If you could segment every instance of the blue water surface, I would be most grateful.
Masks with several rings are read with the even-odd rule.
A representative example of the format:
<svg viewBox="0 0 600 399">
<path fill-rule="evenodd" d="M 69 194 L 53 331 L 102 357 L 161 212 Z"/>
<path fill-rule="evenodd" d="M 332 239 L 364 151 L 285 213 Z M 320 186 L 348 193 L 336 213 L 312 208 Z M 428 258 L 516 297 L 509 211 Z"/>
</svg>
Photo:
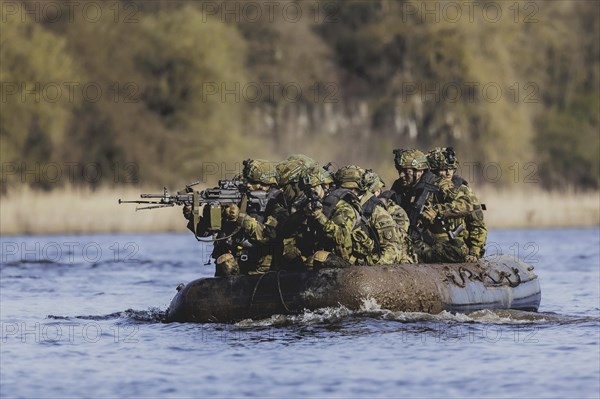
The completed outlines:
<svg viewBox="0 0 600 399">
<path fill-rule="evenodd" d="M 230 397 L 433 398 L 464 397 L 600 398 L 600 228 L 583 229 L 496 230 L 489 233 L 487 253 L 510 253 L 535 266 L 542 286 L 542 300 L 539 314 L 511 311 L 482 311 L 465 315 L 388 312 L 366 302 L 364 310 L 353 312 L 344 308 L 328 308 L 292 316 L 277 315 L 265 320 L 246 320 L 236 324 L 163 324 L 161 320 L 178 284 L 213 274 L 213 266 L 204 266 L 211 248 L 197 244 L 190 234 L 175 234 L 2 237 L 0 284 L 1 359 L 0 394 L 3 398 L 126 397 Z"/>
</svg>

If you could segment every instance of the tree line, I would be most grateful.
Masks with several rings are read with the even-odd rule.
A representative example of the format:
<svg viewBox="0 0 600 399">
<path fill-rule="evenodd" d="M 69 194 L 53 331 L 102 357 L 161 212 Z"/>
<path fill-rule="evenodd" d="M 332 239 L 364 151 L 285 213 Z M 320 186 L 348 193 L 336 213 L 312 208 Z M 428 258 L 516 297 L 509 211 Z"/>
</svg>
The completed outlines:
<svg viewBox="0 0 600 399">
<path fill-rule="evenodd" d="M 206 161 L 237 161 L 250 157 L 276 159 L 301 151 L 321 160 L 358 164 L 391 174 L 392 148 L 454 146 L 464 165 L 494 163 L 505 170 L 534 164 L 535 180 L 548 189 L 599 189 L 599 142 L 600 4 L 594 1 L 510 2 L 481 1 L 476 3 L 369 0 L 365 1 L 290 1 L 264 2 L 205 1 L 23 2 L 2 0 L 0 80 L 2 84 L 2 115 L 0 126 L 3 191 L 24 180 L 20 169 L 56 162 L 94 163 L 104 177 L 117 175 L 144 184 L 180 183 L 198 178 Z M 28 182 L 43 188 L 55 188 L 55 182 L 43 177 Z M 102 184 L 102 180 L 91 181 L 75 173 L 75 184 Z M 136 165 L 135 169 L 115 169 L 115 165 Z M 478 173 L 474 180 L 487 180 Z"/>
</svg>

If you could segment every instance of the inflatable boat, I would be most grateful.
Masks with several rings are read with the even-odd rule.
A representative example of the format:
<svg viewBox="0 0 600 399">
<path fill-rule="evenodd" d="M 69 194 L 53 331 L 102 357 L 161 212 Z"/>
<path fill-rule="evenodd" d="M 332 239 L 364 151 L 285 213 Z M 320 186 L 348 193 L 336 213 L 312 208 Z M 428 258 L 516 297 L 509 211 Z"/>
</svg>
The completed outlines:
<svg viewBox="0 0 600 399">
<path fill-rule="evenodd" d="M 293 314 L 325 307 L 334 307 L 342 305 L 352 310 L 359 310 L 366 300 L 374 301 L 384 309 L 395 311 L 439 313 L 443 311 L 458 312 L 470 312 L 485 309 L 514 309 L 537 312 L 541 297 L 539 281 L 532 267 L 509 255 L 482 258 L 478 263 L 440 264 L 407 264 L 376 266 L 354 266 L 349 268 L 299 272 L 272 271 L 262 275 L 236 276 L 221 278 L 204 278 L 193 281 L 186 285 L 181 284 L 166 313 L 166 322 L 233 322 L 245 319 L 261 319 L 276 314 Z"/>
</svg>

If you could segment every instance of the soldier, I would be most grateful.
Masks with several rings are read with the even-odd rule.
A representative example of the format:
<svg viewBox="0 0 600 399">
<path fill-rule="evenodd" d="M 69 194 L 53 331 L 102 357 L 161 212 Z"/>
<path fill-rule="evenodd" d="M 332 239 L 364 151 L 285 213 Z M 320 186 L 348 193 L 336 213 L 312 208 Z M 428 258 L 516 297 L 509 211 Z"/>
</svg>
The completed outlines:
<svg viewBox="0 0 600 399">
<path fill-rule="evenodd" d="M 356 192 L 360 200 L 362 221 L 370 237 L 373 241 L 375 245 L 375 252 L 372 257 L 375 264 L 387 264 L 404 263 L 408 261 L 407 251 L 401 238 L 401 234 L 393 218 L 388 212 L 382 200 L 378 198 L 384 185 L 385 185 L 376 173 L 369 169 L 363 172 L 361 181 L 358 182 L 358 188 Z"/>
<path fill-rule="evenodd" d="M 455 230 L 461 223 L 464 227 L 464 231 L 461 234 L 468 248 L 468 254 L 465 258 L 465 262 L 475 262 L 484 255 L 487 236 L 487 230 L 485 226 L 483 213 L 484 205 L 482 205 L 466 180 L 455 173 L 459 163 L 452 147 L 446 148 L 436 148 L 430 151 L 427 156 L 429 164 L 433 173 L 440 177 L 451 181 L 456 189 L 463 193 L 465 197 L 469 199 L 471 207 L 470 211 L 466 210 L 466 215 L 460 219 L 452 219 L 449 228 Z"/>
<path fill-rule="evenodd" d="M 282 192 L 276 186 L 276 163 L 258 159 L 254 160 L 244 160 L 243 176 L 246 182 L 249 192 L 253 195 L 262 194 L 265 202 L 261 212 L 242 212 L 236 204 L 232 204 L 224 208 L 224 216 L 227 221 L 236 225 L 240 230 L 244 238 L 242 242 L 238 243 L 237 252 L 238 256 L 247 265 L 241 269 L 250 273 L 265 273 L 270 269 L 272 262 L 276 260 L 282 249 L 282 242 L 278 239 L 277 228 L 280 223 L 287 219 L 289 213 L 281 204 Z"/>
<path fill-rule="evenodd" d="M 190 206 L 184 206 L 183 211 L 184 216 L 188 221 L 188 229 L 195 231 L 198 236 L 204 237 L 215 235 L 212 256 L 216 264 L 215 276 L 220 277 L 241 274 L 263 273 L 268 269 L 271 259 L 272 252 L 266 245 L 273 236 L 272 226 L 281 215 L 269 207 L 278 193 L 275 187 L 275 181 L 274 164 L 262 160 L 244 161 L 245 168 L 243 174 L 246 186 L 245 198 L 242 202 L 241 207 L 234 203 L 222 206 L 220 216 L 214 216 L 211 206 L 204 206 L 201 217 L 195 230 Z M 219 228 L 215 230 L 211 224 L 214 217 L 220 217 Z M 255 198 L 250 205 L 247 200 L 249 196 Z"/>
<path fill-rule="evenodd" d="M 394 151 L 396 168 L 400 177 L 395 181 L 388 197 L 394 198 L 397 203 L 405 209 L 409 219 L 409 235 L 415 252 L 420 262 L 429 263 L 446 262 L 463 263 L 468 252 L 467 246 L 461 238 L 455 235 L 455 231 L 448 228 L 447 219 L 461 217 L 465 211 L 471 208 L 470 202 L 463 193 L 455 189 L 452 183 L 448 180 L 442 179 L 430 172 L 428 162 L 424 153 L 415 149 L 406 150 L 400 149 Z"/>
<path fill-rule="evenodd" d="M 289 213 L 289 218 L 280 226 L 279 233 L 284 242 L 283 255 L 283 263 L 281 267 L 291 270 L 301 270 L 312 267 L 314 253 L 318 250 L 316 232 L 313 226 L 309 226 L 309 215 L 319 206 L 318 202 L 324 197 L 324 190 L 322 185 L 323 169 L 315 162 L 305 162 L 309 157 L 296 155 L 289 158 L 277 166 L 278 176 L 278 182 L 284 194 L 284 205 Z"/>
<path fill-rule="evenodd" d="M 321 184 L 326 194 L 328 194 L 330 190 L 330 187 L 334 182 L 333 176 L 330 170 L 332 163 L 330 162 L 323 166 Z M 304 164 L 306 168 L 315 166 L 319 166 L 319 163 L 313 159 L 303 154 L 293 154 L 288 157 L 286 161 L 290 161 L 299 160 Z"/>
<path fill-rule="evenodd" d="M 339 169 L 335 174 L 334 178 L 337 188 L 331 191 L 328 196 L 324 198 L 322 209 L 315 210 L 311 215 L 312 221 L 315 227 L 319 241 L 319 247 L 324 251 L 316 255 L 318 261 L 326 260 L 325 264 L 330 263 L 330 253 L 340 258 L 343 262 L 340 266 L 355 264 L 374 264 L 375 243 L 363 229 L 357 228 L 362 224 L 359 193 L 364 193 L 364 188 L 363 180 L 364 170 L 356 166 L 347 166 Z"/>
<path fill-rule="evenodd" d="M 408 217 L 404 209 L 393 201 L 381 195 L 385 184 L 381 178 L 371 170 L 369 169 L 365 171 L 364 179 L 367 185 L 368 189 L 372 196 L 367 195 L 360 201 L 365 203 L 363 206 L 363 217 L 369 213 L 369 208 L 373 203 L 377 203 L 377 206 L 382 206 L 392 218 L 394 222 L 398 239 L 399 255 L 393 263 L 416 263 L 416 258 L 412 251 L 408 234 Z M 383 216 L 384 221 L 388 216 Z M 377 263 L 383 264 L 381 260 Z"/>
</svg>

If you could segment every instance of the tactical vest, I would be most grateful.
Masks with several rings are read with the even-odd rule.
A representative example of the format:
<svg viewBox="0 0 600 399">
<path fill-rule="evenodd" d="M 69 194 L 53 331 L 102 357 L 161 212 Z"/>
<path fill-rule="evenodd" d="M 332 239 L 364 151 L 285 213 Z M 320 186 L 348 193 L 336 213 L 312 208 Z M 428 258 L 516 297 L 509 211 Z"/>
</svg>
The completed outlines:
<svg viewBox="0 0 600 399">
<path fill-rule="evenodd" d="M 357 215 L 356 222 L 352 230 L 361 229 L 367 236 L 373 240 L 378 255 L 381 256 L 382 251 L 379 238 L 375 230 L 369 220 L 376 206 L 382 204 L 378 198 L 374 196 L 367 201 L 361 208 L 359 198 L 350 189 L 339 188 L 332 191 L 323 201 L 323 213 L 328 219 L 332 216 L 338 202 L 343 199 L 353 207 Z"/>
<path fill-rule="evenodd" d="M 322 201 L 323 207 L 322 211 L 329 220 L 333 214 L 337 204 L 340 200 L 344 200 L 354 208 L 356 212 L 360 215 L 360 209 L 358 197 L 354 194 L 351 190 L 343 188 L 339 188 L 330 192 Z"/>
<path fill-rule="evenodd" d="M 458 175 L 454 175 L 452 178 L 452 181 L 454 185 L 457 190 L 462 185 L 468 186 L 468 182 L 465 179 Z M 486 205 L 482 203 L 474 206 L 474 210 L 473 215 L 475 217 L 479 220 L 483 218 L 483 213 L 479 216 L 475 216 L 475 213 L 484 210 L 486 210 Z"/>
<path fill-rule="evenodd" d="M 468 182 L 463 178 L 460 176 L 455 174 L 452 178 L 452 183 L 454 184 L 455 188 L 459 188 L 461 185 L 465 185 L 468 186 Z"/>
</svg>

